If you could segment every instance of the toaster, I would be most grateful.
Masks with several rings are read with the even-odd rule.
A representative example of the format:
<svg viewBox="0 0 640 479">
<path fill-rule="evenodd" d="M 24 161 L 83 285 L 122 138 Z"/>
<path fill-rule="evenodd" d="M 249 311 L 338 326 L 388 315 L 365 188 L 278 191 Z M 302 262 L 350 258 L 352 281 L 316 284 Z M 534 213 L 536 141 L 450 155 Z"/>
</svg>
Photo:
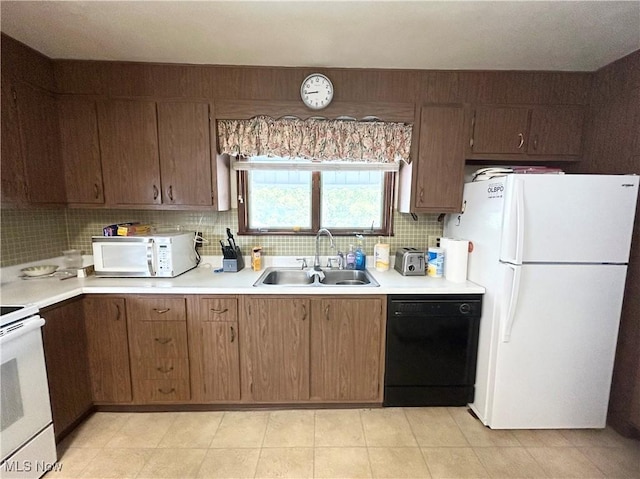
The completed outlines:
<svg viewBox="0 0 640 479">
<path fill-rule="evenodd" d="M 405 247 L 397 250 L 395 260 L 395 269 L 401 274 L 407 276 L 414 276 L 425 275 L 426 268 L 425 267 L 425 256 L 424 252 L 410 247 Z"/>
</svg>

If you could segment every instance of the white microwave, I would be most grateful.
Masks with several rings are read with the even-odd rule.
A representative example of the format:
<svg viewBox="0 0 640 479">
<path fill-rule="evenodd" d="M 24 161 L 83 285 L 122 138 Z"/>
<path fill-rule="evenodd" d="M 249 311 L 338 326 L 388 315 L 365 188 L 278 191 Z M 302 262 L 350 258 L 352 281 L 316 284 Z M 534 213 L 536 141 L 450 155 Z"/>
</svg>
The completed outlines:
<svg viewBox="0 0 640 479">
<path fill-rule="evenodd" d="M 114 277 L 174 277 L 196 267 L 198 262 L 195 246 L 195 232 L 175 232 L 169 233 L 140 236 L 92 236 L 92 242 L 95 276 Z"/>
</svg>

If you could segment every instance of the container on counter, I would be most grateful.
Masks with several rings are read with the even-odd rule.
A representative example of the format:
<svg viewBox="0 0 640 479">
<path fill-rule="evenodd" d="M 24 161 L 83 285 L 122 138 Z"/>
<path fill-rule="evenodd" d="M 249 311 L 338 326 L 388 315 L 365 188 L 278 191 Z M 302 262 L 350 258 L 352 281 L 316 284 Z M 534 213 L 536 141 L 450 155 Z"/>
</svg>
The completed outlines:
<svg viewBox="0 0 640 479">
<path fill-rule="evenodd" d="M 252 249 L 251 260 L 251 266 L 253 271 L 260 271 L 262 268 L 261 259 L 261 255 L 262 247 L 255 247 Z"/>
<path fill-rule="evenodd" d="M 381 272 L 389 270 L 390 245 L 387 243 L 382 243 L 378 242 L 374 247 L 374 258 L 375 266 L 376 270 Z"/>
<path fill-rule="evenodd" d="M 444 248 L 430 247 L 427 252 L 427 276 L 439 278 L 443 276 L 444 272 Z"/>
</svg>

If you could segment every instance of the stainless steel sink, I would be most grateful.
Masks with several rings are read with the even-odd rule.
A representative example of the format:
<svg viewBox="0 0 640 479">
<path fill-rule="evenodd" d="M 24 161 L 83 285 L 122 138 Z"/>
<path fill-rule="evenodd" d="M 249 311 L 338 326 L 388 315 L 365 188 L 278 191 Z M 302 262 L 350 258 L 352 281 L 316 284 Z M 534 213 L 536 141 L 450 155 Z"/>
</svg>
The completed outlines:
<svg viewBox="0 0 640 479">
<path fill-rule="evenodd" d="M 361 285 L 368 285 L 375 281 L 368 273 L 367 271 L 361 270 L 330 270 L 328 271 L 324 271 L 325 275 L 324 279 L 320 280 L 320 283 L 326 285 L 341 285 L 339 286 L 348 285 L 354 286 Z"/>
<path fill-rule="evenodd" d="M 314 282 L 314 278 L 309 276 L 306 271 L 298 269 L 268 268 L 265 272 L 254 285 L 255 286 L 262 284 L 267 285 L 297 286 L 304 285 L 309 285 Z"/>
<path fill-rule="evenodd" d="M 323 270 L 324 277 L 321 281 L 318 276 L 309 275 L 308 271 L 294 268 L 268 267 L 253 285 L 257 287 L 268 286 L 290 286 L 313 287 L 349 286 L 370 287 L 378 287 L 379 283 L 366 271 L 362 270 Z"/>
</svg>

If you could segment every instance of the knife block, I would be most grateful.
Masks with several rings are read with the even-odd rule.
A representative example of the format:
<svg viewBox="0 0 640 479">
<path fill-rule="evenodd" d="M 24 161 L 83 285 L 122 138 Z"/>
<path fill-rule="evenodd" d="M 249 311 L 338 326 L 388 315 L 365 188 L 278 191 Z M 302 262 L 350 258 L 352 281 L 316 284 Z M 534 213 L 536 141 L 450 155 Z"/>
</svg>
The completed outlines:
<svg viewBox="0 0 640 479">
<path fill-rule="evenodd" d="M 241 252 L 239 247 L 236 247 L 236 253 L 237 259 L 223 259 L 223 272 L 236 272 L 241 271 L 244 267 L 244 260 Z"/>
</svg>

